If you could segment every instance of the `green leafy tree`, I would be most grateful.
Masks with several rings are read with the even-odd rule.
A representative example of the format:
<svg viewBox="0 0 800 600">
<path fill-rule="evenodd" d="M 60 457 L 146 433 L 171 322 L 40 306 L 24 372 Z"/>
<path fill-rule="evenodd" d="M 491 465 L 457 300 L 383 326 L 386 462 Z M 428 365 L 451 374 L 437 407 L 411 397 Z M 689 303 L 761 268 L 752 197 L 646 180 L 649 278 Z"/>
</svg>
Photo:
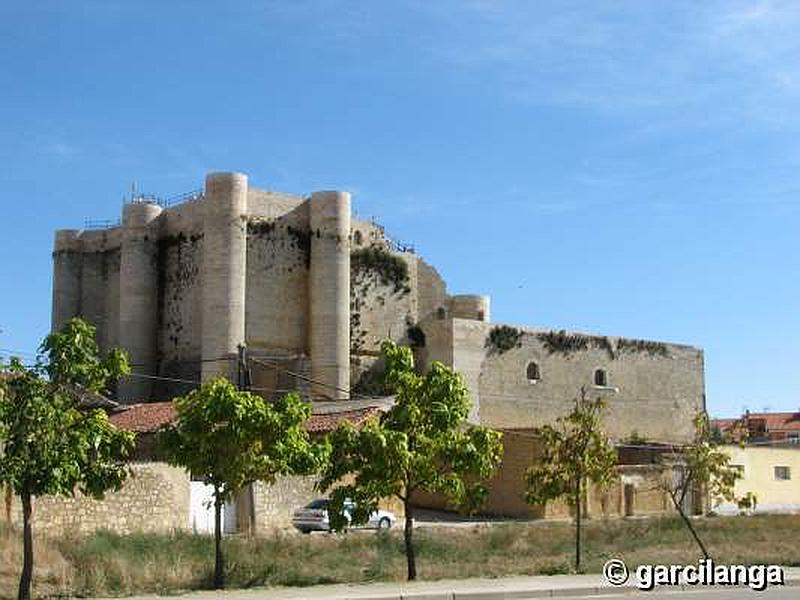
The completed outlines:
<svg viewBox="0 0 800 600">
<path fill-rule="evenodd" d="M 413 513 L 411 498 L 415 491 L 442 493 L 454 504 L 475 509 L 484 499 L 486 491 L 483 481 L 490 476 L 499 462 L 502 451 L 501 434 L 488 428 L 467 425 L 470 406 L 467 390 L 460 376 L 442 363 L 434 362 L 424 375 L 416 374 L 411 350 L 388 341 L 382 344 L 382 353 L 385 363 L 384 381 L 387 389 L 395 395 L 395 405 L 380 417 L 369 421 L 359 430 L 345 422 L 330 435 L 331 454 L 319 485 L 325 492 L 332 489 L 330 509 L 332 529 L 345 529 L 350 518 L 354 524 L 364 523 L 382 499 L 397 498 L 403 503 L 405 514 L 404 540 L 409 581 L 416 579 L 416 565 L 413 541 Z M 344 514 L 345 499 L 351 499 L 355 506 L 349 518 Z M 353 477 L 349 484 L 341 484 L 346 476 Z"/>
<path fill-rule="evenodd" d="M 705 493 L 714 505 L 725 501 L 734 503 L 742 509 L 754 507 L 756 500 L 755 494 L 748 493 L 741 497 L 737 497 L 734 491 L 735 483 L 741 476 L 739 470 L 730 465 L 730 456 L 721 448 L 721 444 L 734 442 L 724 434 L 714 432 L 706 413 L 700 412 L 694 418 L 695 433 L 693 442 L 683 447 L 679 453 L 662 455 L 661 461 L 667 468 L 667 472 L 661 482 L 660 489 L 666 493 L 706 559 L 710 557 L 707 548 L 694 526 L 688 514 L 692 509 L 687 507 L 693 499 L 693 493 Z"/>
<path fill-rule="evenodd" d="M 95 498 L 101 498 L 106 490 L 120 488 L 127 475 L 124 459 L 133 447 L 133 434 L 115 428 L 102 410 L 87 410 L 79 407 L 83 394 L 103 392 L 110 382 L 129 372 L 126 354 L 118 349 L 101 358 L 95 339 L 95 329 L 85 321 L 76 318 L 69 321 L 60 332 L 49 335 L 40 347 L 41 355 L 33 366 L 25 366 L 17 358 L 0 368 L 5 373 L 0 388 L 0 482 L 8 486 L 20 497 L 23 511 L 23 564 L 17 597 L 21 600 L 29 598 L 33 571 L 32 498 L 47 495 L 72 495 L 76 489 Z"/>
<path fill-rule="evenodd" d="M 289 394 L 272 403 L 257 395 L 239 390 L 224 377 L 204 384 L 187 395 L 174 400 L 177 417 L 176 422 L 159 433 L 159 445 L 170 463 L 184 468 L 213 488 L 215 516 L 215 555 L 214 586 L 218 589 L 224 587 L 224 562 L 221 538 L 221 511 L 226 502 L 233 499 L 247 485 L 257 481 L 272 483 L 277 475 L 310 474 L 318 471 L 323 463 L 327 446 L 311 441 L 303 426 L 310 415 L 310 407 L 295 394 Z"/>
<path fill-rule="evenodd" d="M 558 418 L 553 425 L 547 425 L 537 428 L 535 433 L 542 443 L 542 458 L 526 472 L 526 500 L 529 504 L 542 505 L 559 498 L 564 498 L 575 512 L 575 571 L 581 572 L 581 541 L 582 505 L 586 495 L 587 481 L 599 485 L 607 485 L 614 478 L 617 461 L 616 452 L 603 431 L 601 418 L 606 404 L 601 398 L 588 399 L 585 390 L 581 388 L 581 397 L 576 399 L 574 408 L 568 415 Z"/>
</svg>

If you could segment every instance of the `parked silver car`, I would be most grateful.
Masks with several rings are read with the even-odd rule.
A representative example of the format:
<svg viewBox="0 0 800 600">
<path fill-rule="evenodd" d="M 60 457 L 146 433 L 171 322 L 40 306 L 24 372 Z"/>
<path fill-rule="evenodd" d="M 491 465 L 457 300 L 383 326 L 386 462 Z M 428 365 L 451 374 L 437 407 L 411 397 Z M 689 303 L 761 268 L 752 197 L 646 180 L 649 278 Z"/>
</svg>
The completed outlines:
<svg viewBox="0 0 800 600">
<path fill-rule="evenodd" d="M 292 521 L 295 528 L 306 534 L 315 531 L 330 531 L 330 524 L 328 510 L 330 499 L 317 499 L 294 512 Z M 396 516 L 389 511 L 379 509 L 371 514 L 366 524 L 355 527 L 385 530 L 391 528 L 396 522 Z M 354 507 L 354 502 L 345 501 L 345 514 L 348 518 Z"/>
</svg>

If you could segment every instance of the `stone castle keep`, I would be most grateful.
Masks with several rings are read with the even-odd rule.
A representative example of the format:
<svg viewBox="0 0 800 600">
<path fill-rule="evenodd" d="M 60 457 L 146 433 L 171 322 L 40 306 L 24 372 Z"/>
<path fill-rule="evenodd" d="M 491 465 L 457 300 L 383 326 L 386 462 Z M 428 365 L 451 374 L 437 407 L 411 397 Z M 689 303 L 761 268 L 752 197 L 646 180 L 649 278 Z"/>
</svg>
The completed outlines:
<svg viewBox="0 0 800 600">
<path fill-rule="evenodd" d="M 246 175 L 235 173 L 208 174 L 204 191 L 182 203 L 167 207 L 140 198 L 124 205 L 121 225 L 99 230 L 57 230 L 54 250 L 53 329 L 79 314 L 96 325 L 101 347 L 122 346 L 129 351 L 135 375 L 120 383 L 118 399 L 129 403 L 168 399 L 217 374 L 236 378 L 238 347 L 244 344 L 251 359 L 253 388 L 268 395 L 295 389 L 314 400 L 355 400 L 380 394 L 377 359 L 380 342 L 387 338 L 412 345 L 421 365 L 437 359 L 462 372 L 473 398 L 473 420 L 500 428 L 525 429 L 547 422 L 567 411 L 582 386 L 606 397 L 609 407 L 607 430 L 618 440 L 636 434 L 656 441 L 687 441 L 692 433 L 691 417 L 704 407 L 703 351 L 683 345 L 565 332 L 491 325 L 488 296 L 450 296 L 439 273 L 416 254 L 392 241 L 377 223 L 352 218 L 349 193 L 336 191 L 315 192 L 307 198 L 249 187 Z"/>
</svg>

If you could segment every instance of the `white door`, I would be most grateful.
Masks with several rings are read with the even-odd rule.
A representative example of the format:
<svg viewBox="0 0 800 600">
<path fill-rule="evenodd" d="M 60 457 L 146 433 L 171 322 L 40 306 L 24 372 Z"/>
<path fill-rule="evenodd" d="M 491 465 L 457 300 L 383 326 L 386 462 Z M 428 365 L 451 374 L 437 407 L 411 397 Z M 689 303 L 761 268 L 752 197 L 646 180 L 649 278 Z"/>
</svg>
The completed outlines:
<svg viewBox="0 0 800 600">
<path fill-rule="evenodd" d="M 190 494 L 190 525 L 194 533 L 208 534 L 213 533 L 214 527 L 213 486 L 205 484 L 201 481 L 191 481 Z"/>
<path fill-rule="evenodd" d="M 190 526 L 193 532 L 203 534 L 214 534 L 214 487 L 199 481 L 191 481 L 190 492 Z M 223 507 L 222 516 L 223 533 L 233 533 L 237 532 L 236 511 L 235 503 L 227 503 Z"/>
</svg>

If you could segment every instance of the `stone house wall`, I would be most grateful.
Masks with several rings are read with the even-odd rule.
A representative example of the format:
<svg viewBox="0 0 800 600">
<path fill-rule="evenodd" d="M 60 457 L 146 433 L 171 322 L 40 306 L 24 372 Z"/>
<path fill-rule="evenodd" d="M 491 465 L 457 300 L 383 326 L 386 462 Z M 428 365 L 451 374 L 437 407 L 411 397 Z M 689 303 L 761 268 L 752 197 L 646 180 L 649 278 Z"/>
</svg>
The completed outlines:
<svg viewBox="0 0 800 600">
<path fill-rule="evenodd" d="M 119 491 L 106 493 L 104 500 L 96 500 L 78 493 L 73 497 L 49 497 L 35 498 L 33 502 L 33 516 L 36 532 L 50 535 L 79 534 L 89 533 L 102 529 L 124 534 L 135 532 L 152 532 L 165 533 L 189 528 L 190 483 L 188 474 L 182 469 L 156 462 L 130 464 L 131 473 Z M 21 527 L 22 520 L 21 504 L 18 498 L 13 498 L 10 513 L 12 526 Z M 4 520 L 6 515 L 4 509 L 2 516 Z"/>
<path fill-rule="evenodd" d="M 313 500 L 325 496 L 316 488 L 319 478 L 315 476 L 280 476 L 270 485 L 258 481 L 252 487 L 252 492 L 243 493 L 237 506 L 239 513 L 239 529 L 244 532 L 250 531 L 246 516 L 254 519 L 253 533 L 257 535 L 266 534 L 277 529 L 291 527 L 292 513 Z M 387 499 L 380 503 L 380 507 L 393 512 L 398 519 L 402 518 L 404 513 L 402 504 L 396 499 Z"/>
<path fill-rule="evenodd" d="M 571 517 L 572 511 L 565 500 L 560 500 L 549 503 L 545 506 L 531 506 L 525 502 L 525 472 L 542 456 L 537 442 L 530 431 L 507 431 L 503 432 L 504 453 L 501 465 L 487 484 L 489 495 L 479 514 L 494 517 L 521 518 L 544 518 L 561 519 Z M 617 469 L 617 479 L 605 489 L 590 485 L 584 512 L 587 516 L 601 518 L 626 516 L 625 498 L 625 485 L 633 485 L 633 498 L 632 511 L 628 516 L 669 514 L 673 510 L 668 498 L 658 487 L 665 470 L 657 465 L 620 465 Z M 453 510 L 442 496 L 419 493 L 414 496 L 414 504 L 419 507 L 443 510 Z"/>
<path fill-rule="evenodd" d="M 606 400 L 608 409 L 605 419 L 606 430 L 613 439 L 620 441 L 636 436 L 653 442 L 687 443 L 694 435 L 693 416 L 705 409 L 704 362 L 702 350 L 686 345 L 643 341 L 607 336 L 593 336 L 571 332 L 565 334 L 588 340 L 587 347 L 567 352 L 553 351 L 541 338 L 552 333 L 546 330 L 515 328 L 520 337 L 510 349 L 498 352 L 489 342 L 491 332 L 497 325 L 477 320 L 456 318 L 443 320 L 432 318 L 422 322 L 427 344 L 424 354 L 427 360 L 441 360 L 461 373 L 470 392 L 473 408 L 471 420 L 496 428 L 530 428 L 547 424 L 568 413 L 583 386 L 591 398 L 601 396 Z M 607 385 L 595 386 L 593 377 L 597 368 L 606 371 Z M 539 378 L 531 381 L 526 374 L 531 363 L 538 365 Z"/>
</svg>

